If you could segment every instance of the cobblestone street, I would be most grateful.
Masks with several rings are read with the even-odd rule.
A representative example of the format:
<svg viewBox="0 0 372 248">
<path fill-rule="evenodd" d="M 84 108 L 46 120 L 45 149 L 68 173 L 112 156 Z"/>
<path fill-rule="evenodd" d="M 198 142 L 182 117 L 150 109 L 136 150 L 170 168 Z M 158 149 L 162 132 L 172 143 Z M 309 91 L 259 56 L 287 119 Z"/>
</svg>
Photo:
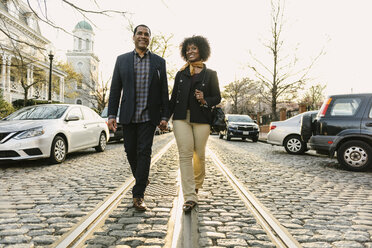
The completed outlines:
<svg viewBox="0 0 372 248">
<path fill-rule="evenodd" d="M 233 140 L 229 142 L 225 140 L 219 140 L 217 136 L 211 136 L 208 145 L 230 169 L 246 186 L 274 215 L 304 247 L 342 247 L 346 248 L 359 247 L 372 247 L 372 171 L 360 173 L 342 170 L 335 160 L 309 152 L 302 156 L 295 156 L 287 154 L 283 147 L 272 146 L 264 143 L 243 142 L 239 140 Z"/>
<path fill-rule="evenodd" d="M 27 244 L 23 247 L 42 246 L 50 245 L 93 209 L 127 179 L 131 176 L 129 165 L 124 155 L 123 143 L 110 143 L 104 153 L 97 153 L 91 149 L 69 155 L 63 164 L 48 165 L 46 161 L 29 161 L 2 163 L 0 169 L 0 247 L 18 244 Z M 171 135 L 155 136 L 153 154 L 160 149 L 171 139 Z"/>
<path fill-rule="evenodd" d="M 372 248 L 372 171 L 356 173 L 341 169 L 335 160 L 309 152 L 301 156 L 288 155 L 282 147 L 274 147 L 265 143 L 236 140 L 228 141 L 219 139 L 217 135 L 211 135 L 207 145 L 219 158 L 295 238 L 303 247 L 348 248 Z M 96 153 L 91 149 L 69 155 L 62 165 L 49 165 L 44 161 L 28 161 L 20 163 L 0 164 L 0 248 L 46 247 L 51 245 L 128 179 L 132 176 L 124 154 L 123 143 L 110 143 L 104 153 Z M 87 248 L 116 247 L 163 247 L 169 239 L 168 232 L 170 218 L 178 190 L 176 183 L 178 164 L 177 146 L 172 145 L 170 149 L 151 169 L 150 178 L 151 182 L 147 191 L 145 200 L 149 210 L 144 213 L 133 212 L 130 191 L 106 221 L 104 226 L 87 242 Z M 198 219 L 199 243 L 200 247 L 275 247 L 236 193 L 207 156 L 207 175 L 204 186 L 199 193 Z M 155 135 L 153 155 L 173 138 L 173 134 Z"/>
</svg>

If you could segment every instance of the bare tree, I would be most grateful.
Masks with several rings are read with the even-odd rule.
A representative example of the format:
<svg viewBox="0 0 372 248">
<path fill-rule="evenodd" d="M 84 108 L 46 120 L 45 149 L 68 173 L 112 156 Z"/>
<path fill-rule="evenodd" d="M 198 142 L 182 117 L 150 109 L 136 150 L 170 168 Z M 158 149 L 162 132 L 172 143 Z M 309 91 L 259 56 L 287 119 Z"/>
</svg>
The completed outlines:
<svg viewBox="0 0 372 248">
<path fill-rule="evenodd" d="M 247 114 L 252 111 L 253 107 L 253 103 L 256 95 L 255 89 L 256 85 L 251 79 L 247 78 L 243 78 L 243 79 L 232 82 L 224 87 L 224 91 L 222 92 L 222 96 L 226 101 L 231 103 L 232 107 L 232 114 Z"/>
<path fill-rule="evenodd" d="M 271 31 L 272 39 L 263 45 L 269 50 L 272 57 L 272 66 L 269 66 L 252 55 L 255 65 L 249 65 L 249 68 L 253 70 L 261 83 L 260 92 L 264 101 L 271 105 L 271 112 L 274 120 L 278 120 L 277 104 L 282 100 L 290 101 L 297 97 L 296 92 L 303 87 L 305 83 L 311 80 L 309 77 L 309 72 L 317 60 L 323 53 L 322 51 L 313 59 L 309 65 L 299 69 L 298 63 L 299 61 L 296 55 L 291 56 L 283 54 L 282 48 L 285 40 L 281 37 L 284 25 L 284 9 L 285 3 L 280 0 L 271 0 L 271 8 L 272 6 L 271 15 L 272 20 L 271 25 Z"/>
<path fill-rule="evenodd" d="M 40 97 L 42 84 L 48 83 L 45 71 L 48 67 L 48 59 L 46 53 L 46 46 L 49 41 L 40 35 L 39 21 L 73 36 L 70 32 L 66 31 L 63 23 L 58 23 L 52 18 L 53 14 L 50 7 L 51 4 L 56 4 L 56 1 L 34 0 L 1 0 L 5 11 L 0 12 L 0 37 L 1 41 L 0 48 L 3 53 L 12 56 L 11 70 L 16 79 L 16 83 L 20 83 L 24 92 L 24 104 L 27 104 L 29 88 L 34 87 L 34 96 Z M 64 7 L 69 8 L 74 11 L 84 19 L 89 21 L 94 27 L 95 25 L 91 17 L 98 15 L 110 16 L 114 14 L 125 16 L 126 12 L 114 10 L 101 10 L 97 0 L 91 0 L 91 4 L 89 8 L 84 8 L 79 4 L 74 1 L 64 0 L 56 0 Z M 52 85 L 54 92 L 59 93 L 58 81 L 54 74 L 52 76 Z M 27 73 L 30 67 L 33 67 L 34 80 L 29 80 Z M 9 17 L 9 15 L 14 16 L 19 23 L 14 23 Z M 23 25 L 28 28 L 17 29 L 18 25 Z M 6 62 L 7 61 L 3 61 L 3 66 Z"/>
<path fill-rule="evenodd" d="M 14 40 L 10 40 L 11 47 L 13 57 L 11 65 L 11 72 L 14 77 L 15 83 L 14 81 L 14 85 L 17 89 L 19 83 L 23 90 L 24 101 L 23 102 L 23 106 L 26 106 L 28 99 L 29 92 L 30 88 L 38 84 L 46 82 L 46 77 L 42 78 L 43 77 L 35 77 L 36 80 L 30 81 L 27 76 L 27 70 L 33 65 L 38 62 L 33 57 L 28 55 L 24 52 L 26 44 L 18 42 Z M 33 72 L 37 75 L 41 74 L 45 74 L 43 69 L 38 67 L 34 67 Z"/>
<path fill-rule="evenodd" d="M 315 110 L 319 109 L 324 99 L 324 91 L 326 87 L 326 85 L 317 84 L 312 86 L 305 92 L 305 93 L 302 99 L 302 102 L 306 104 L 308 108 L 308 110 Z"/>
<path fill-rule="evenodd" d="M 56 0 L 51 3 L 51 1 L 39 0 L 25 0 L 25 4 L 28 9 L 37 20 L 50 26 L 55 29 L 60 30 L 72 36 L 74 35 L 65 29 L 63 23 L 58 23 L 52 18 L 53 14 L 50 11 L 49 5 L 56 4 Z M 90 8 L 84 8 L 78 3 L 74 3 L 73 1 L 63 0 L 57 0 L 62 5 L 60 6 L 66 7 L 74 11 L 84 19 L 89 21 L 93 26 L 96 26 L 92 20 L 92 16 L 99 15 L 103 15 L 109 17 L 115 14 L 125 17 L 126 13 L 125 11 L 110 10 L 106 9 L 101 9 L 97 0 L 91 0 Z M 45 51 L 47 49 L 43 46 L 28 40 L 21 39 L 12 35 L 7 26 L 0 26 L 0 33 L 2 33 L 10 39 L 22 44 L 38 49 Z M 24 4 L 18 0 L 3 0 L 4 3 L 10 2 L 14 7 L 19 14 L 23 14 L 23 9 L 19 6 Z M 1 14 L 0 18 L 4 24 L 5 23 L 4 18 Z"/>
<path fill-rule="evenodd" d="M 90 102 L 99 113 L 101 113 L 107 104 L 108 103 L 109 89 L 109 84 L 111 80 L 111 77 L 107 80 L 104 82 L 103 80 L 100 84 L 96 78 L 92 77 L 93 82 L 90 84 L 85 84 L 85 87 L 90 90 L 86 91 L 87 92 L 92 92 L 90 93 L 84 94 L 83 97 Z M 97 82 L 94 81 L 97 80 Z"/>
</svg>

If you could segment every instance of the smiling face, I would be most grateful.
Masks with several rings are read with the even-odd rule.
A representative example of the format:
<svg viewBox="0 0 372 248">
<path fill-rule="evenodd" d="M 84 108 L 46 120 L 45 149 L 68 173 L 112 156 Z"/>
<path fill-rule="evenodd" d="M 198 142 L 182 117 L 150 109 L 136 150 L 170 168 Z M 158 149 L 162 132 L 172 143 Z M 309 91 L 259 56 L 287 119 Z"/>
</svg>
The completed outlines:
<svg viewBox="0 0 372 248">
<path fill-rule="evenodd" d="M 194 62 L 199 61 L 201 60 L 198 47 L 196 45 L 192 44 L 191 44 L 187 46 L 186 51 L 186 57 L 188 62 Z"/>
<path fill-rule="evenodd" d="M 136 31 L 135 35 L 133 36 L 133 40 L 135 44 L 135 48 L 139 50 L 144 51 L 146 50 L 149 44 L 150 38 L 150 32 L 148 28 L 141 26 L 139 26 Z"/>
</svg>

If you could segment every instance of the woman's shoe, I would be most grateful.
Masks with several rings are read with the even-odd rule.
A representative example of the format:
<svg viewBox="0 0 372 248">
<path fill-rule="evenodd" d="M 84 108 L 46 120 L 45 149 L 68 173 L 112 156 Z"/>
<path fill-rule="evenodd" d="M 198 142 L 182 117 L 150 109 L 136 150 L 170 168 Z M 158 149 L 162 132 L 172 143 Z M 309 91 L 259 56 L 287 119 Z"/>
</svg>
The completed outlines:
<svg viewBox="0 0 372 248">
<path fill-rule="evenodd" d="M 196 202 L 192 201 L 186 201 L 183 206 L 183 211 L 186 212 L 190 212 L 197 204 Z"/>
<path fill-rule="evenodd" d="M 195 189 L 196 194 L 198 194 L 198 189 Z"/>
</svg>

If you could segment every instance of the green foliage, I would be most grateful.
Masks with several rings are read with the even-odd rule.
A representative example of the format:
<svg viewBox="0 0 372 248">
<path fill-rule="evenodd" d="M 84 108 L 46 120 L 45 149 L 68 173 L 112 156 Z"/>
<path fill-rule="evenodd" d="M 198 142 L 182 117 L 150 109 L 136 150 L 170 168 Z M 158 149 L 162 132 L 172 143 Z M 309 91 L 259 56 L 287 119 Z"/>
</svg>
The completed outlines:
<svg viewBox="0 0 372 248">
<path fill-rule="evenodd" d="M 65 97 L 71 98 L 75 98 L 77 96 L 77 92 L 75 90 L 76 87 L 82 87 L 83 75 L 80 73 L 76 72 L 71 63 L 68 63 L 59 61 L 56 66 L 61 70 L 68 74 L 65 78 Z"/>
<path fill-rule="evenodd" d="M 0 118 L 3 118 L 7 116 L 13 112 L 15 111 L 15 110 L 12 105 L 4 100 L 3 97 L 1 90 L 0 91 Z"/>
</svg>

